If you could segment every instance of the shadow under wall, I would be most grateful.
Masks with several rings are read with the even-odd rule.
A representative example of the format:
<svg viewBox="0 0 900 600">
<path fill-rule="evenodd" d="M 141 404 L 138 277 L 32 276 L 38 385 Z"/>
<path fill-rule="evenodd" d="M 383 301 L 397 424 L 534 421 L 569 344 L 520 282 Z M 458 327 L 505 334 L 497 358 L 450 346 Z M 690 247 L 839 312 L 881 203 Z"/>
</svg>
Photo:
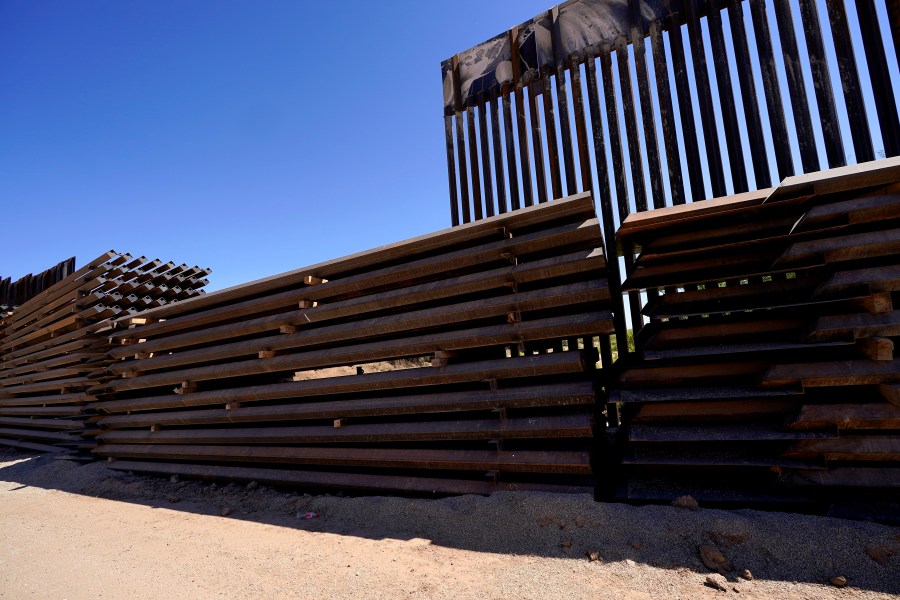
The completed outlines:
<svg viewBox="0 0 900 600">
<path fill-rule="evenodd" d="M 298 529 L 372 539 L 429 539 L 435 545 L 479 552 L 587 560 L 586 552 L 598 552 L 606 563 L 629 560 L 665 569 L 685 568 L 707 574 L 698 554 L 700 544 L 713 544 L 722 551 L 736 569 L 726 575 L 731 579 L 746 568 L 758 579 L 826 584 L 838 572 L 849 578 L 855 588 L 900 595 L 900 528 L 824 517 L 748 510 L 730 511 L 703 509 L 694 511 L 668 506 L 637 506 L 595 502 L 591 496 L 520 492 L 432 499 L 389 497 L 347 497 L 304 494 L 302 490 L 275 489 L 262 486 L 183 481 L 111 471 L 101 462 L 83 463 L 0 450 L 0 481 L 10 482 L 0 494 L 13 494 L 27 487 L 57 490 L 92 497 Z M 888 558 L 882 565 L 866 553 L 871 548 L 884 548 Z M 312 519 L 301 518 L 308 512 L 319 514 Z"/>
</svg>

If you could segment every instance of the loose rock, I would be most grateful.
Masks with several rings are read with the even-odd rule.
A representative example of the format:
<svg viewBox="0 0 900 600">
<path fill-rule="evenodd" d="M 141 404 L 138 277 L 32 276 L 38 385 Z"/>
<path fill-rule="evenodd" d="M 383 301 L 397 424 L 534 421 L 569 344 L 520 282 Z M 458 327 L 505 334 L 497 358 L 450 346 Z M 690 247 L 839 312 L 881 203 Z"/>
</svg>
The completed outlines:
<svg viewBox="0 0 900 600">
<path fill-rule="evenodd" d="M 562 540 L 564 541 L 560 542 L 559 546 L 567 548 L 572 546 L 572 544 L 571 540 Z"/>
<path fill-rule="evenodd" d="M 741 572 L 740 577 L 748 581 L 754 580 L 751 572 L 749 569 L 745 569 Z"/>
<path fill-rule="evenodd" d="M 869 546 L 866 550 L 868 556 L 880 564 L 885 565 L 893 554 L 891 550 L 883 546 Z"/>
<path fill-rule="evenodd" d="M 258 482 L 254 481 L 251 481 L 251 482 L 247 484 L 246 489 L 251 490 L 255 490 L 258 486 Z"/>
<path fill-rule="evenodd" d="M 640 550 L 642 547 L 642 543 L 640 540 L 636 539 L 630 542 L 631 547 L 635 549 L 636 550 Z"/>
<path fill-rule="evenodd" d="M 552 518 L 546 517 L 541 517 L 537 519 L 538 526 L 545 527 L 554 522 Z"/>
<path fill-rule="evenodd" d="M 715 545 L 726 548 L 729 548 L 735 544 L 744 543 L 747 539 L 745 535 L 706 531 L 707 536 Z"/>
<path fill-rule="evenodd" d="M 676 498 L 672 503 L 673 506 L 690 510 L 694 511 L 699 509 L 699 505 L 696 499 L 691 496 L 687 495 Z"/>
<path fill-rule="evenodd" d="M 179 482 L 180 480 L 179 475 L 177 474 L 173 474 L 170 479 L 170 482 L 174 484 Z"/>
<path fill-rule="evenodd" d="M 227 516 L 231 514 L 231 509 L 227 507 L 223 507 L 221 511 L 221 516 Z"/>
<path fill-rule="evenodd" d="M 574 522 L 577 528 L 582 528 L 585 526 L 586 522 L 583 516 L 577 516 L 574 518 Z"/>
<path fill-rule="evenodd" d="M 733 566 L 721 552 L 717 547 L 707 544 L 701 544 L 698 548 L 701 559 L 706 567 L 712 570 L 720 573 L 734 570 Z"/>
<path fill-rule="evenodd" d="M 830 583 L 834 586 L 839 588 L 843 588 L 847 585 L 847 581 L 846 577 L 842 576 L 835 576 L 830 579 Z"/>
<path fill-rule="evenodd" d="M 584 554 L 589 558 L 589 562 L 594 562 L 599 561 L 601 560 L 601 556 L 599 552 L 595 551 L 588 551 Z"/>
<path fill-rule="evenodd" d="M 706 577 L 705 585 L 712 588 L 723 592 L 727 591 L 726 582 L 725 578 L 720 575 L 711 575 Z"/>
</svg>

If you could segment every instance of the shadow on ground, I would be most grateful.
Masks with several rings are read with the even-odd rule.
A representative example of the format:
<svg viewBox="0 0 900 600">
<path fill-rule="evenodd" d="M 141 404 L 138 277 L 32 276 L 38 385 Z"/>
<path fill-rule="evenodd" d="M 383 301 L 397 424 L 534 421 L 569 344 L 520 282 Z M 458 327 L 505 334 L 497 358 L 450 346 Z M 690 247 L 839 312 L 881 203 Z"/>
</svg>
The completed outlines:
<svg viewBox="0 0 900 600">
<path fill-rule="evenodd" d="M 709 573 L 701 558 L 700 545 L 715 546 L 733 567 L 723 574 L 734 582 L 745 568 L 757 579 L 827 584 L 833 576 L 845 576 L 853 588 L 900 595 L 900 528 L 832 518 L 746 510 L 733 511 L 596 503 L 591 497 L 527 492 L 498 493 L 489 497 L 467 496 L 434 500 L 387 497 L 357 497 L 317 496 L 259 486 L 171 480 L 112 471 L 99 462 L 85 464 L 0 450 L 0 494 L 14 494 L 29 486 L 231 519 L 239 519 L 296 529 L 375 539 L 426 539 L 437 545 L 480 552 L 540 556 L 585 561 L 595 552 L 603 562 L 630 561 L 655 567 Z M 307 520 L 306 513 L 318 515 Z"/>
</svg>

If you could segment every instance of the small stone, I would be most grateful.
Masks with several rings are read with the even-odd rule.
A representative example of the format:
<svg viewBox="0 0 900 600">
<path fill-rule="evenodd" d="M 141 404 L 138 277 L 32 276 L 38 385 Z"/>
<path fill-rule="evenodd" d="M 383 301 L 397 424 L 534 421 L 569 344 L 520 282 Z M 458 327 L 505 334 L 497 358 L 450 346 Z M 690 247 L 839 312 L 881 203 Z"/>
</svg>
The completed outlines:
<svg viewBox="0 0 900 600">
<path fill-rule="evenodd" d="M 561 529 L 565 529 L 566 525 L 567 524 L 563 521 L 559 521 L 557 524 L 560 530 Z"/>
<path fill-rule="evenodd" d="M 630 559 L 627 559 L 624 561 L 627 566 L 635 566 L 636 562 Z"/>
<path fill-rule="evenodd" d="M 636 539 L 630 542 L 631 547 L 635 549 L 636 550 L 640 550 L 642 547 L 642 543 L 640 540 Z"/>
<path fill-rule="evenodd" d="M 835 576 L 830 579 L 830 583 L 834 586 L 839 588 L 843 588 L 847 585 L 847 581 L 846 577 L 842 576 Z"/>
<path fill-rule="evenodd" d="M 259 483 L 255 481 L 251 481 L 251 482 L 247 484 L 246 489 L 249 490 L 253 490 L 257 488 Z"/>
<path fill-rule="evenodd" d="M 733 570 L 733 566 L 721 552 L 717 547 L 707 544 L 701 544 L 698 548 L 701 559 L 706 567 L 713 571 L 716 571 L 720 573 Z"/>
<path fill-rule="evenodd" d="M 745 580 L 749 581 L 753 580 L 753 576 L 750 570 L 749 569 L 745 569 L 741 572 L 740 577 Z"/>
<path fill-rule="evenodd" d="M 585 526 L 586 522 L 583 516 L 576 516 L 574 519 L 574 523 L 578 528 L 582 528 Z"/>
<path fill-rule="evenodd" d="M 599 552 L 595 551 L 587 551 L 585 555 L 589 558 L 589 562 L 594 562 L 599 561 L 601 560 L 601 556 Z"/>
<path fill-rule="evenodd" d="M 737 593 L 741 593 L 741 591 L 737 586 L 733 586 L 732 589 L 733 591 Z"/>
<path fill-rule="evenodd" d="M 705 581 L 705 585 L 712 588 L 723 592 L 727 591 L 726 582 L 725 578 L 720 575 L 708 575 Z"/>
<path fill-rule="evenodd" d="M 537 519 L 537 523 L 542 527 L 545 527 L 554 522 L 552 518 L 546 517 L 541 517 Z"/>
<path fill-rule="evenodd" d="M 180 502 L 180 498 L 176 496 L 171 496 L 167 497 L 168 502 L 172 503 L 176 503 Z"/>
<path fill-rule="evenodd" d="M 738 534 L 720 533 L 710 531 L 706 531 L 707 536 L 715 545 L 726 548 L 729 548 L 737 543 L 743 543 L 747 540 L 746 536 Z"/>
<path fill-rule="evenodd" d="M 572 546 L 572 542 L 569 540 L 563 540 L 559 545 L 559 546 L 567 548 Z"/>
<path fill-rule="evenodd" d="M 699 509 L 699 505 L 696 499 L 689 495 L 676 498 L 672 503 L 673 506 L 690 510 L 695 511 Z"/>
<path fill-rule="evenodd" d="M 866 550 L 868 556 L 880 564 L 885 566 L 893 552 L 884 546 L 869 546 Z"/>
<path fill-rule="evenodd" d="M 173 474 L 170 479 L 170 482 L 174 484 L 179 483 L 180 479 L 178 474 Z"/>
<path fill-rule="evenodd" d="M 227 507 L 223 507 L 221 511 L 221 516 L 225 517 L 231 514 L 231 509 Z"/>
</svg>

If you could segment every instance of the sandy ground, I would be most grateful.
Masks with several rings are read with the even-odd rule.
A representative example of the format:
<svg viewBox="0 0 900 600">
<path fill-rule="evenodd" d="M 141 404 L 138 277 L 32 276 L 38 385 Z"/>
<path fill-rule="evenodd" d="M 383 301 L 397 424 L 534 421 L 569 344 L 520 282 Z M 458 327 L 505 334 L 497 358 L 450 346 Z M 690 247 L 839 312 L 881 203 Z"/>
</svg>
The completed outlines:
<svg viewBox="0 0 900 600">
<path fill-rule="evenodd" d="M 309 496 L 291 491 L 141 477 L 110 471 L 101 462 L 86 465 L 0 450 L 0 597 L 14 599 L 155 598 L 623 598 L 882 598 L 900 594 L 900 529 L 876 524 L 775 513 L 600 504 L 585 496 L 512 493 L 431 500 L 372 497 Z M 703 584 L 710 572 L 701 562 L 698 547 L 703 544 L 716 546 L 735 567 L 727 575 L 727 591 L 717 591 Z M 849 586 L 838 590 L 827 582 L 835 575 L 846 576 Z M 744 568 L 752 571 L 752 582 L 737 576 Z M 597 552 L 601 560 L 590 561 L 584 552 Z M 319 514 L 313 519 L 302 518 L 308 511 Z"/>
</svg>

